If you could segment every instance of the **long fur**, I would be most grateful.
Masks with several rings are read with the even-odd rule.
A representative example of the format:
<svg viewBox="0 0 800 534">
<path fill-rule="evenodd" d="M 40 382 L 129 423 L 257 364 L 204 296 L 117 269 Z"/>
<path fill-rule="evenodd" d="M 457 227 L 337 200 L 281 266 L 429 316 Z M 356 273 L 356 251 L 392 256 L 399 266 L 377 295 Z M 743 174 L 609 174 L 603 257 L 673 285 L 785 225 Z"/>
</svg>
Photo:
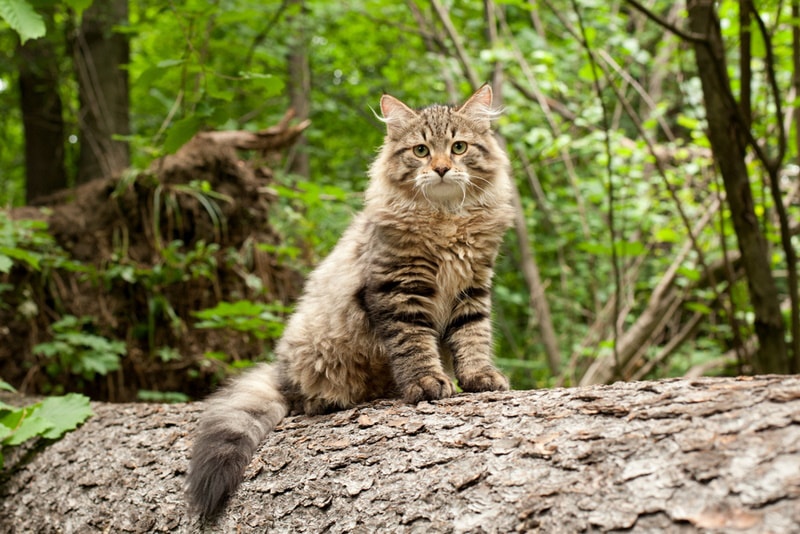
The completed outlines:
<svg viewBox="0 0 800 534">
<path fill-rule="evenodd" d="M 243 472 L 259 444 L 287 413 L 320 414 L 379 398 L 402 398 L 409 402 L 445 398 L 455 393 L 450 371 L 465 391 L 508 389 L 508 381 L 491 363 L 492 344 L 490 294 L 494 260 L 512 217 L 507 159 L 490 130 L 492 92 L 485 85 L 460 107 L 434 105 L 416 112 L 389 94 L 381 98 L 381 108 L 388 130 L 381 151 L 370 169 L 370 182 L 363 211 L 357 215 L 330 255 L 314 271 L 276 349 L 277 362 L 250 370 L 212 397 L 195 440 L 187 483 L 187 497 L 192 508 L 204 516 L 214 515 L 240 483 Z"/>
</svg>

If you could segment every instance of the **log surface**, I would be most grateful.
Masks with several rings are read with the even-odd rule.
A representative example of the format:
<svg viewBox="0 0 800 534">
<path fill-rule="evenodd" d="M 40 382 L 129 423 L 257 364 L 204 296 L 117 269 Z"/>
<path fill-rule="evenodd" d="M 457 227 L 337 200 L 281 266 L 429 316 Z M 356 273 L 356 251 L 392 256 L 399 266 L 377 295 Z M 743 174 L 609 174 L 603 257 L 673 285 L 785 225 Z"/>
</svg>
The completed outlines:
<svg viewBox="0 0 800 534">
<path fill-rule="evenodd" d="M 789 533 L 800 531 L 800 377 L 771 376 L 741 379 L 680 379 L 577 388 L 460 395 L 443 401 L 412 406 L 386 400 L 326 416 L 288 418 L 267 439 L 246 472 L 246 480 L 217 522 L 202 525 L 187 513 L 182 492 L 192 437 L 202 405 L 94 404 L 95 416 L 80 428 L 34 455 L 0 484 L 0 532 L 352 532 L 565 532 L 622 530 L 683 532 L 720 531 Z"/>
</svg>

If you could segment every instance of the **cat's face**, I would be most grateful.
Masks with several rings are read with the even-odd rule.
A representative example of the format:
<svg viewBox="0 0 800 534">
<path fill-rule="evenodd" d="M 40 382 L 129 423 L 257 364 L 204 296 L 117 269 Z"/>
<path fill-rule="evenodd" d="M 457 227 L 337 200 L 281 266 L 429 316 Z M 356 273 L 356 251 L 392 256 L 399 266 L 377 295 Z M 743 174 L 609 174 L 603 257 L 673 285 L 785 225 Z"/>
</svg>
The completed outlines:
<svg viewBox="0 0 800 534">
<path fill-rule="evenodd" d="M 458 108 L 438 105 L 415 111 L 393 97 L 386 95 L 381 99 L 381 108 L 387 127 L 387 136 L 379 160 L 382 173 L 390 185 L 398 190 L 409 200 L 422 201 L 434 205 L 461 206 L 474 203 L 492 192 L 497 174 L 505 172 L 506 158 L 490 131 L 492 91 L 488 85 L 483 87 L 464 104 Z"/>
</svg>

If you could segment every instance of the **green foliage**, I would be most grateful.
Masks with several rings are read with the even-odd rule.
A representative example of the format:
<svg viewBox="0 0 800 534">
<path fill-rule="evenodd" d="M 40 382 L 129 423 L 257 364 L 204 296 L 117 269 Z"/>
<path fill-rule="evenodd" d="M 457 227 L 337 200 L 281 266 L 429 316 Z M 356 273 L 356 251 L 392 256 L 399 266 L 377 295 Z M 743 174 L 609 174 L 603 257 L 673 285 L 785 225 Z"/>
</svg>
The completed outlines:
<svg viewBox="0 0 800 534">
<path fill-rule="evenodd" d="M 222 302 L 213 308 L 197 311 L 193 315 L 201 320 L 194 325 L 198 328 L 209 329 L 228 329 L 248 334 L 259 339 L 276 339 L 282 334 L 284 326 L 283 316 L 289 311 L 284 305 L 274 303 L 270 304 L 242 300 L 235 302 Z"/>
<path fill-rule="evenodd" d="M 45 366 L 47 373 L 53 376 L 66 372 L 79 376 L 87 380 L 93 379 L 97 374 L 104 375 L 119 368 L 121 358 L 126 354 L 126 346 L 124 342 L 111 340 L 91 332 L 94 320 L 88 317 L 77 318 L 69 315 L 50 325 L 53 331 L 53 341 L 37 344 L 32 351 L 36 354 L 40 354 L 46 358 L 47 362 Z"/>
<path fill-rule="evenodd" d="M 0 402 L 0 469 L 3 465 L 3 447 L 18 446 L 35 437 L 39 437 L 50 440 L 58 439 L 67 432 L 74 429 L 92 415 L 88 397 L 77 394 L 69 394 L 59 397 L 49 397 L 40 402 L 25 407 L 19 408 Z"/>
<path fill-rule="evenodd" d="M 287 185 L 279 184 L 276 188 L 280 204 L 278 209 L 272 211 L 270 222 L 284 237 L 284 242 L 280 246 L 266 245 L 261 249 L 273 251 L 283 258 L 289 259 L 293 265 L 302 269 L 306 268 L 309 260 L 315 264 L 329 252 L 347 226 L 355 207 L 350 201 L 353 195 L 343 188 L 335 185 L 322 185 L 305 181 Z M 295 260 L 301 251 L 310 248 L 313 252 L 303 265 Z M 278 178 L 282 182 L 290 182 L 291 176 L 282 176 Z"/>
<path fill-rule="evenodd" d="M 179 392 L 167 392 L 144 390 L 139 390 L 136 397 L 141 401 L 145 402 L 162 403 L 180 403 L 187 402 L 191 399 L 186 394 Z"/>
<path fill-rule="evenodd" d="M 24 219 L 12 220 L 4 210 L 0 210 L 0 273 L 9 273 L 15 263 L 23 264 L 29 268 L 38 271 L 54 267 L 59 267 L 74 271 L 83 270 L 82 266 L 75 262 L 69 260 L 66 254 L 56 245 L 54 240 L 47 230 L 48 226 L 45 221 Z"/>
<path fill-rule="evenodd" d="M 480 82 L 491 79 L 497 61 L 503 65 L 503 116 L 495 123 L 508 145 L 534 256 L 546 289 L 564 367 L 571 376 L 551 377 L 522 268 L 519 244 L 510 233 L 497 266 L 494 299 L 497 351 L 518 388 L 574 380 L 598 357 L 612 353 L 616 323 L 624 332 L 641 316 L 655 288 L 673 271 L 682 302 L 645 351 L 647 360 L 654 356 L 695 312 L 705 317 L 691 337 L 647 376 L 678 375 L 754 333 L 747 284 L 741 279 L 707 281 L 707 269 L 738 247 L 727 210 L 710 211 L 723 194 L 708 147 L 703 96 L 690 48 L 622 3 L 502 0 L 496 42 L 488 41 L 482 2 L 445 2 L 449 16 L 462 41 L 466 59 Z M 282 237 L 275 243 L 252 245 L 275 256 L 280 264 L 307 271 L 332 248 L 360 204 L 369 164 L 385 130 L 373 113 L 384 90 L 414 105 L 461 100 L 471 90 L 452 40 L 429 4 L 380 0 L 280 2 L 130 0 L 130 18 L 131 142 L 134 166 L 147 169 L 154 157 L 173 152 L 199 130 L 207 128 L 258 130 L 275 123 L 290 105 L 287 57 L 298 43 L 311 57 L 310 127 L 305 134 L 311 167 L 309 176 L 293 176 L 282 162 L 269 161 L 278 198 L 269 218 Z M 169 229 L 188 224 L 178 201 L 190 197 L 202 206 L 220 236 L 227 231 L 221 207 L 232 201 L 201 182 L 163 185 L 153 199 L 153 234 L 161 256 L 146 268 L 129 260 L 124 248 L 95 276 L 109 288 L 143 292 L 149 313 L 133 334 L 147 339 L 151 355 L 169 364 L 177 356 L 156 343 L 157 326 L 165 320 L 176 334 L 186 329 L 168 299 L 169 288 L 189 280 L 214 282 L 219 257 L 244 264 L 243 251 L 220 251 L 214 243 L 185 243 L 169 238 Z M 42 223 L 12 222 L 0 213 L 0 274 L 12 272 L 16 264 L 43 270 L 56 266 L 77 269 L 52 244 Z M 220 295 L 230 301 L 196 315 L 201 329 L 229 329 L 260 340 L 279 336 L 286 309 L 246 300 L 243 295 Z M 0 75 L 0 167 L 6 180 L 0 186 L 0 202 L 21 202 L 22 130 L 14 78 Z M 776 145 L 775 99 L 765 75 L 767 43 L 753 23 L 753 133 L 770 149 Z M 780 98 L 790 94 L 793 66 L 791 5 L 771 2 L 756 6 L 770 28 Z M 757 215 L 774 252 L 772 259 L 784 296 L 786 283 L 773 206 L 757 162 L 751 162 Z M 734 96 L 742 94 L 738 75 L 739 3 L 718 2 Z M 61 90 L 70 112 L 78 109 L 74 84 L 67 78 Z M 797 158 L 797 129 L 789 131 L 787 162 Z M 595 90 L 595 71 L 582 44 L 583 36 L 594 53 L 601 91 Z M 15 33 L 0 32 L 0 49 L 14 50 Z M 672 16 L 673 3 L 658 0 L 651 9 Z M 618 321 L 610 320 L 617 286 L 621 286 Z M 0 58 L 6 72 L 15 71 L 11 52 Z M 67 15 L 57 8 L 55 24 L 62 32 Z M 785 175 L 787 190 L 798 174 L 788 166 Z M 1 8 L 26 4 L 23 0 L 0 0 Z M 793 221 L 800 217 L 796 201 L 788 206 Z M 676 24 L 683 27 L 685 15 L 675 11 Z M 80 0 L 66 3 L 78 12 Z M 0 293 L 15 290 L 0 283 Z"/>
<path fill-rule="evenodd" d="M 35 39 L 44 36 L 46 31 L 45 23 L 43 19 L 26 0 L 0 0 L 0 18 L 4 19 L 18 34 L 22 43 L 30 39 Z"/>
</svg>

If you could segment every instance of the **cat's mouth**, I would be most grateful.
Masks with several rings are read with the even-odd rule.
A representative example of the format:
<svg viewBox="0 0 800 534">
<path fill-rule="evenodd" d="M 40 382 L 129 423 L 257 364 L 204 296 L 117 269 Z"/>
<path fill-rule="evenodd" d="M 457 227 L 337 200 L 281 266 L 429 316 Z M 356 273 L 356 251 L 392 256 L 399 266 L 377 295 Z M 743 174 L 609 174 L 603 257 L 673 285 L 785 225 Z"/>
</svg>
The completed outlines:
<svg viewBox="0 0 800 534">
<path fill-rule="evenodd" d="M 429 172 L 418 175 L 415 181 L 417 187 L 425 198 L 431 202 L 444 202 L 448 203 L 457 202 L 463 202 L 466 198 L 468 178 L 464 173 L 456 173 L 451 171 L 442 176 L 435 172 Z"/>
</svg>

